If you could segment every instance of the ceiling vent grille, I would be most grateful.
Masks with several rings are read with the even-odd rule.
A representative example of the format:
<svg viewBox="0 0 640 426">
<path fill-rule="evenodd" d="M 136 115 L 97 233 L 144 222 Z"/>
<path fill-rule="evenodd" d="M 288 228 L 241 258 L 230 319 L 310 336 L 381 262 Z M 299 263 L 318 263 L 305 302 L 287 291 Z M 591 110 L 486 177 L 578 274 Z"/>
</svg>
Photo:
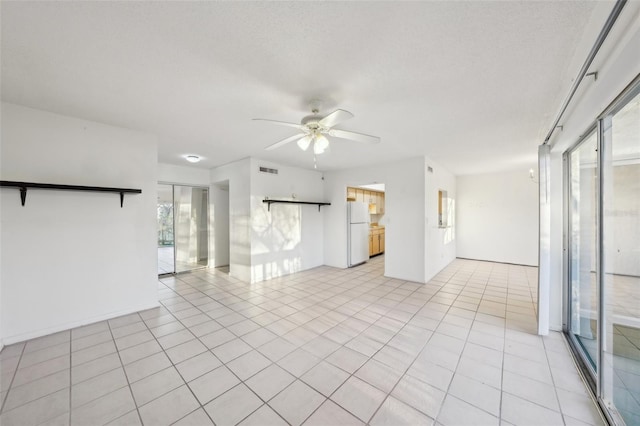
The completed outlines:
<svg viewBox="0 0 640 426">
<path fill-rule="evenodd" d="M 263 167 L 264 166 L 260 166 L 259 169 L 260 172 L 264 173 L 275 174 L 277 175 L 278 173 L 278 169 Z"/>
</svg>

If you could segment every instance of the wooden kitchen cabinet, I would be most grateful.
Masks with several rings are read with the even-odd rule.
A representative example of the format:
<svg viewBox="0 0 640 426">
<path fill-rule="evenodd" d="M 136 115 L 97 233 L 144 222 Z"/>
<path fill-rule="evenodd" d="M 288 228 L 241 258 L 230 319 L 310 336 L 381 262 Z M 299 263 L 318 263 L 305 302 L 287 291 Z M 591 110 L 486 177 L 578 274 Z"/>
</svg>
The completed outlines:
<svg viewBox="0 0 640 426">
<path fill-rule="evenodd" d="M 350 199 L 356 200 L 356 189 L 352 187 L 347 187 L 347 200 L 352 200 Z"/>
<path fill-rule="evenodd" d="M 385 194 L 381 192 L 382 193 L 377 193 L 376 202 L 376 209 L 378 214 L 384 214 L 385 200 Z"/>
<path fill-rule="evenodd" d="M 374 256 L 380 254 L 384 252 L 385 242 L 385 228 L 375 227 L 370 229 L 370 237 L 369 248 L 370 256 Z"/>
<path fill-rule="evenodd" d="M 376 204 L 377 200 L 377 192 L 369 191 L 365 191 L 365 202 L 369 203 L 370 204 Z"/>
<path fill-rule="evenodd" d="M 355 201 L 367 203 L 369 206 L 369 212 L 372 214 L 385 214 L 385 192 L 372 191 L 353 187 L 347 187 L 347 201 Z"/>
<path fill-rule="evenodd" d="M 379 235 L 374 235 L 373 242 L 373 251 L 374 255 L 381 253 L 380 248 L 380 242 Z"/>
</svg>

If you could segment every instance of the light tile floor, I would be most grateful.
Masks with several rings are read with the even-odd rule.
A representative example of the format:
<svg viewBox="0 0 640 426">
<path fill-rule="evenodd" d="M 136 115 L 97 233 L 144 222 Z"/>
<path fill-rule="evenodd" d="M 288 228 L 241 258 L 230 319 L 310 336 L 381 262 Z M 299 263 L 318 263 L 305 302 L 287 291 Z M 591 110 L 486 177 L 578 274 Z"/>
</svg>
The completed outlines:
<svg viewBox="0 0 640 426">
<path fill-rule="evenodd" d="M 174 246 L 163 246 L 158 248 L 158 275 L 174 273 L 177 267 L 178 272 L 184 272 L 199 269 L 207 266 L 207 260 L 202 260 L 198 262 L 194 261 L 184 261 L 178 260 L 174 262 Z"/>
<path fill-rule="evenodd" d="M 536 268 L 457 259 L 426 285 L 383 277 L 383 256 L 359 267 L 346 270 L 323 267 L 249 286 L 213 269 L 163 279 L 160 284 L 161 307 L 78 328 L 7 347 L 0 353 L 2 410 L 0 425 L 168 425 L 287 425 L 423 425 L 565 425 L 603 424 L 578 374 L 562 336 L 558 332 L 544 338 L 534 335 Z"/>
<path fill-rule="evenodd" d="M 158 246 L 158 274 L 164 274 L 173 273 L 175 269 L 174 262 L 174 246 Z"/>
</svg>

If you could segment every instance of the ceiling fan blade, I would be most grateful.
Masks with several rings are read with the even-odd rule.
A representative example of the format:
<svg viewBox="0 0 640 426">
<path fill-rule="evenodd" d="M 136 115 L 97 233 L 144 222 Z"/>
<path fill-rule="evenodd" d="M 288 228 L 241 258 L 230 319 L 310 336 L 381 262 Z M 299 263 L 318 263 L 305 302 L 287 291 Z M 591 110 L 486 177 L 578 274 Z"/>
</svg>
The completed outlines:
<svg viewBox="0 0 640 426">
<path fill-rule="evenodd" d="M 355 132 L 336 129 L 332 129 L 327 133 L 331 136 L 343 139 L 351 140 L 363 143 L 370 144 L 375 144 L 380 142 L 380 137 L 368 135 L 360 133 Z"/>
<path fill-rule="evenodd" d="M 257 118 L 252 120 L 257 121 L 263 121 L 268 122 L 274 124 L 292 127 L 296 128 L 300 130 L 304 130 L 307 128 L 306 127 L 300 124 L 279 121 L 266 119 L 261 119 Z"/>
<path fill-rule="evenodd" d="M 272 150 L 280 147 L 288 143 L 292 142 L 305 136 L 306 136 L 306 133 L 301 133 L 296 135 L 288 137 L 265 148 L 265 150 Z"/>
<path fill-rule="evenodd" d="M 330 128 L 336 125 L 353 117 L 353 114 L 344 110 L 338 109 L 318 121 L 321 126 Z"/>
</svg>

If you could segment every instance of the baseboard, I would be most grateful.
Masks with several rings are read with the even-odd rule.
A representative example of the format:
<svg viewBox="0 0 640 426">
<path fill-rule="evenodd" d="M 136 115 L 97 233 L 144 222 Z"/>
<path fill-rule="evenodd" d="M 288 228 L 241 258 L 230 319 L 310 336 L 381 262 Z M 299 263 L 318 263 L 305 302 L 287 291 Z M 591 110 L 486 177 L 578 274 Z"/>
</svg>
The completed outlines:
<svg viewBox="0 0 640 426">
<path fill-rule="evenodd" d="M 532 264 L 518 263 L 503 261 L 495 260 L 481 259 L 462 257 L 456 257 L 456 259 L 467 260 L 479 261 L 483 262 L 498 263 L 517 266 L 536 267 L 538 267 L 537 263 L 536 265 Z"/>
<path fill-rule="evenodd" d="M 34 331 L 11 336 L 6 336 L 1 339 L 0 344 L 0 348 L 4 346 L 25 341 L 63 331 L 118 317 L 153 308 L 160 306 L 160 302 L 156 302 L 149 304 L 140 305 L 113 312 L 66 323 Z"/>
<path fill-rule="evenodd" d="M 551 324 L 549 327 L 550 332 L 551 331 L 558 332 L 563 332 L 563 328 L 562 324 Z"/>
</svg>

